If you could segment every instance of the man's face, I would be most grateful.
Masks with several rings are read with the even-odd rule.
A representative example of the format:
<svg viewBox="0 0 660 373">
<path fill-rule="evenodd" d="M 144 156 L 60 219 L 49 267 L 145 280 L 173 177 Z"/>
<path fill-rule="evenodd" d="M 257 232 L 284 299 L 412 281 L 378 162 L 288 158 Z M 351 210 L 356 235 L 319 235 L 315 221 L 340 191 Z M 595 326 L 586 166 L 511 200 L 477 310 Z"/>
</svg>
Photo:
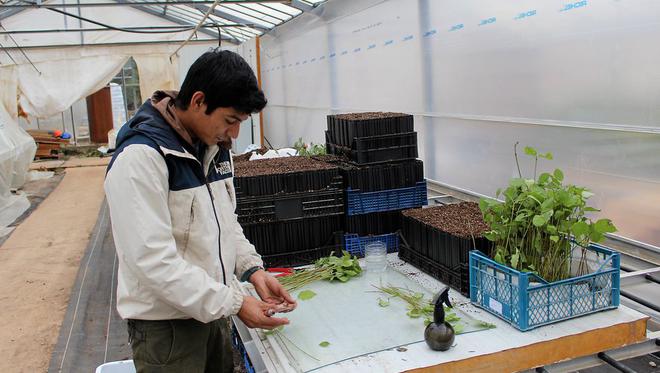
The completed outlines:
<svg viewBox="0 0 660 373">
<path fill-rule="evenodd" d="M 209 146 L 218 144 L 226 148 L 231 148 L 232 139 L 238 138 L 240 127 L 241 122 L 248 118 L 247 114 L 241 113 L 230 107 L 218 107 L 214 111 L 207 115 L 206 112 L 207 104 L 201 104 L 200 110 L 196 112 L 194 123 L 192 125 L 194 134 L 204 143 Z"/>
</svg>

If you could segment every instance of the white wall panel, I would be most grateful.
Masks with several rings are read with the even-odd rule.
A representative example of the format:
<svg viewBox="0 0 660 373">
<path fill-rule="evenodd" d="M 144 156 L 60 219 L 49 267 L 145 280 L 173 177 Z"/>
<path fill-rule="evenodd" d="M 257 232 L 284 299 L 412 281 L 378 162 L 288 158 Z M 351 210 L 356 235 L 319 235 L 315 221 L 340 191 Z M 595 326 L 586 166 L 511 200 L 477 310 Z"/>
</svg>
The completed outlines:
<svg viewBox="0 0 660 373">
<path fill-rule="evenodd" d="M 660 58 L 660 2 L 653 0 L 505 0 L 497 1 L 463 0 L 363 0 L 331 2 L 282 26 L 262 38 L 262 73 L 269 104 L 265 114 L 266 135 L 275 146 L 289 145 L 299 137 L 316 142 L 323 139 L 326 113 L 374 110 L 402 111 L 415 114 L 420 151 L 428 178 L 490 196 L 516 171 L 511 149 L 516 141 L 553 152 L 556 159 L 546 166 L 564 168 L 568 181 L 587 186 L 595 191 L 594 203 L 619 226 L 621 235 L 660 247 Z"/>
</svg>

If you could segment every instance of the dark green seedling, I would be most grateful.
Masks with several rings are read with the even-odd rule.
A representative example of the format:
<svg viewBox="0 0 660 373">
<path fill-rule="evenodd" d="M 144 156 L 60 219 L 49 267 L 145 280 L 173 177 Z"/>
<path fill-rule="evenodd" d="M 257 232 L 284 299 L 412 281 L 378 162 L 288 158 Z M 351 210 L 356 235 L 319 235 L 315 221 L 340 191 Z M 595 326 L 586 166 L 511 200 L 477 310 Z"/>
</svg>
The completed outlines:
<svg viewBox="0 0 660 373">
<path fill-rule="evenodd" d="M 445 321 L 445 313 L 443 305 L 444 304 L 451 308 L 452 306 L 449 300 L 449 287 L 445 287 L 439 294 L 435 303 L 434 314 L 434 321 L 427 326 L 424 333 L 425 341 L 430 348 L 437 351 L 446 351 L 452 346 L 455 336 L 454 330 L 450 323 Z"/>
</svg>

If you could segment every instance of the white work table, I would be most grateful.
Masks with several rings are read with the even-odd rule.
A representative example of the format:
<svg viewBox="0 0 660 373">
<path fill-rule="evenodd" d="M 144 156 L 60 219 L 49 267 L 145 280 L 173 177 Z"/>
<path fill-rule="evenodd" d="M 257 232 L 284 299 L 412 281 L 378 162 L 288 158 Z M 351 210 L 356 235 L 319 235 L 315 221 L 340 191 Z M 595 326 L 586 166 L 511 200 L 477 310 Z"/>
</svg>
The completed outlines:
<svg viewBox="0 0 660 373">
<path fill-rule="evenodd" d="M 441 368 L 443 372 L 461 372 L 478 371 L 503 372 L 522 370 L 620 347 L 645 340 L 647 316 L 623 306 L 613 310 L 605 311 L 541 327 L 522 333 L 502 320 L 470 304 L 468 299 L 453 290 L 450 297 L 457 308 L 473 317 L 497 325 L 492 329 L 457 335 L 453 346 L 450 350 L 442 352 L 430 350 L 423 341 L 354 357 L 312 370 L 316 372 L 384 372 L 417 371 Z M 249 330 L 237 319 L 233 319 L 257 372 L 288 372 L 301 371 L 292 354 L 273 338 L 265 338 L 263 331 Z M 399 271 L 406 274 L 432 293 L 437 292 L 444 285 L 410 265 L 399 260 L 396 254 L 388 254 L 388 263 Z M 381 333 L 396 332 L 390 328 Z M 341 329 L 345 325 L 336 325 Z"/>
</svg>

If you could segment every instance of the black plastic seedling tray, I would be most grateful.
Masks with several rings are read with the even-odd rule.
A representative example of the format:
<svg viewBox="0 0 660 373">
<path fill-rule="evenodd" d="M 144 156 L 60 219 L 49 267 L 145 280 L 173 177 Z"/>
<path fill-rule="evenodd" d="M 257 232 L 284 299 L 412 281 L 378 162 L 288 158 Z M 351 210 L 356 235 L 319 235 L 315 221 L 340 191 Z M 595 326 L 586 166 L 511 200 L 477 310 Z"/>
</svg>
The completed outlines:
<svg viewBox="0 0 660 373">
<path fill-rule="evenodd" d="M 235 177 L 234 182 L 237 198 L 252 196 L 274 195 L 278 194 L 326 190 L 327 189 L 342 189 L 342 179 L 339 168 L 332 169 L 312 170 L 268 175 L 264 175 L 245 177 Z"/>
<path fill-rule="evenodd" d="M 485 253 L 489 252 L 492 243 L 484 237 L 459 237 L 443 231 L 435 227 L 430 226 L 416 219 L 402 215 L 402 233 L 411 249 L 422 255 L 431 259 L 436 263 L 451 269 L 456 269 L 461 265 L 467 265 L 469 261 L 469 251 L 474 249 L 479 250 Z"/>
<path fill-rule="evenodd" d="M 414 131 L 414 121 L 412 115 L 404 114 L 384 118 L 364 119 L 342 119 L 343 114 L 338 115 L 331 115 L 327 116 L 327 130 L 337 142 L 335 143 L 341 146 L 350 147 L 354 138 L 366 137 L 390 134 L 394 134 L 410 132 Z"/>
<path fill-rule="evenodd" d="M 316 191 L 292 193 L 254 197 L 239 197 L 237 201 L 237 207 L 236 211 L 239 223 L 243 224 L 250 223 L 262 223 L 306 218 L 310 217 L 338 215 L 344 214 L 345 210 L 344 191 L 341 189 L 334 188 L 320 191 Z"/>
<path fill-rule="evenodd" d="M 245 223 L 241 224 L 246 237 L 255 247 L 258 253 L 262 255 L 272 255 L 307 250 L 327 245 L 328 239 L 329 241 L 335 232 L 343 230 L 344 215 L 338 214 L 337 215 L 317 217 L 276 222 L 262 223 Z"/>
<path fill-rule="evenodd" d="M 358 138 L 354 138 L 350 147 L 344 146 L 337 144 L 335 139 L 326 131 L 326 149 L 327 153 L 347 157 L 350 161 L 360 165 L 373 164 L 411 159 L 415 159 L 418 155 L 417 136 L 417 132 L 412 132 L 400 134 L 392 134 L 375 136 Z"/>
<path fill-rule="evenodd" d="M 424 180 L 423 162 L 420 160 L 405 160 L 407 161 L 392 162 L 374 165 L 359 166 L 346 162 L 334 161 L 333 163 L 339 166 L 344 182 L 344 189 L 359 190 L 362 192 L 367 192 L 413 187 L 419 182 Z"/>
<path fill-rule="evenodd" d="M 460 265 L 452 269 L 442 265 L 423 255 L 414 250 L 404 242 L 400 244 L 398 255 L 400 259 L 409 263 L 443 283 L 455 289 L 465 296 L 469 296 L 469 265 Z"/>
<path fill-rule="evenodd" d="M 386 212 L 379 212 L 345 217 L 346 221 L 345 227 L 346 233 L 353 233 L 362 236 L 386 234 L 398 231 L 401 227 L 401 218 L 400 211 L 388 211 Z"/>
</svg>

